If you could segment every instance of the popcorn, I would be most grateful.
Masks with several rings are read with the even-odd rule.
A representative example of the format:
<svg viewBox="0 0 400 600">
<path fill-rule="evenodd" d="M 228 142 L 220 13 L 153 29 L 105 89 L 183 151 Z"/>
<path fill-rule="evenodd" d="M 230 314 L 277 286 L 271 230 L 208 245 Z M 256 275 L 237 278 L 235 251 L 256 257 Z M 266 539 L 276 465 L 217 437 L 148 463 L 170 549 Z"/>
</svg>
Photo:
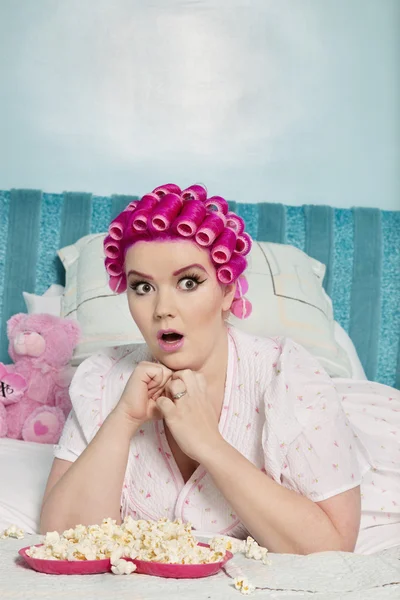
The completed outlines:
<svg viewBox="0 0 400 600">
<path fill-rule="evenodd" d="M 134 572 L 133 562 L 123 559 L 128 558 L 154 562 L 173 564 L 203 564 L 221 561 L 226 553 L 225 549 L 210 548 L 199 546 L 192 532 L 192 527 L 190 523 L 183 523 L 180 518 L 172 522 L 165 517 L 157 521 L 134 520 L 128 515 L 120 526 L 112 519 L 104 519 L 101 525 L 84 526 L 80 524 L 73 529 L 66 530 L 61 535 L 57 532 L 48 532 L 45 536 L 43 546 L 38 547 L 32 546 L 27 550 L 27 554 L 32 557 L 51 560 L 98 560 L 110 558 L 112 566 L 112 572 L 117 574 Z"/>
<path fill-rule="evenodd" d="M 244 553 L 247 558 L 251 558 L 257 560 L 261 560 L 265 564 L 270 564 L 266 557 L 268 550 L 265 548 L 258 545 L 258 543 L 251 537 L 249 535 L 245 543 L 245 549 Z"/>
<path fill-rule="evenodd" d="M 215 536 L 210 542 L 210 547 L 220 552 L 229 551 L 233 554 L 242 553 L 248 558 L 258 560 L 262 560 L 263 564 L 270 564 L 267 558 L 268 548 L 261 547 L 252 537 L 248 536 L 246 540 L 229 539 L 219 536 Z"/>
<path fill-rule="evenodd" d="M 234 554 L 239 552 L 252 559 L 261 560 L 266 564 L 267 549 L 262 547 L 250 536 L 245 540 L 238 540 L 217 535 L 209 541 L 209 547 L 199 546 L 197 540 L 193 535 L 191 523 L 183 523 L 181 519 L 171 521 L 164 517 L 157 521 L 135 520 L 128 515 L 120 526 L 111 518 L 104 519 L 100 525 L 85 526 L 81 524 L 60 534 L 56 531 L 45 533 L 43 546 L 31 546 L 27 551 L 28 556 L 48 560 L 58 560 L 77 561 L 110 559 L 112 573 L 117 575 L 130 574 L 136 570 L 136 566 L 130 559 L 136 559 L 167 564 L 203 564 L 219 562 L 225 557 L 227 549 Z M 246 594 L 252 593 L 256 588 L 245 578 L 235 578 L 235 588 Z M 14 525 L 13 533 L 19 532 Z"/>
<path fill-rule="evenodd" d="M 242 594 L 247 595 L 253 593 L 255 590 L 255 586 L 250 583 L 247 578 L 243 577 L 236 577 L 234 581 L 234 583 L 235 589 L 239 590 Z"/>
<path fill-rule="evenodd" d="M 135 571 L 137 567 L 136 566 L 133 562 L 127 561 L 123 559 L 117 559 L 115 563 L 113 563 L 111 569 L 114 574 L 122 575 L 123 574 L 130 574 Z"/>
<path fill-rule="evenodd" d="M 12 538 L 20 539 L 24 538 L 24 530 L 20 528 L 19 528 L 15 525 L 11 525 L 10 527 L 6 529 L 0 537 L 1 539 Z"/>
<path fill-rule="evenodd" d="M 272 564 L 267 559 L 268 548 L 261 547 L 252 537 L 248 536 L 246 540 L 229 539 L 219 536 L 215 536 L 210 542 L 210 547 L 217 549 L 222 552 L 226 550 L 230 551 L 232 554 L 243 553 L 248 558 L 256 560 L 262 560 L 263 564 Z M 235 589 L 239 590 L 242 594 L 247 595 L 253 593 L 255 590 L 255 586 L 249 582 L 247 578 L 243 577 L 236 577 L 234 580 Z"/>
</svg>

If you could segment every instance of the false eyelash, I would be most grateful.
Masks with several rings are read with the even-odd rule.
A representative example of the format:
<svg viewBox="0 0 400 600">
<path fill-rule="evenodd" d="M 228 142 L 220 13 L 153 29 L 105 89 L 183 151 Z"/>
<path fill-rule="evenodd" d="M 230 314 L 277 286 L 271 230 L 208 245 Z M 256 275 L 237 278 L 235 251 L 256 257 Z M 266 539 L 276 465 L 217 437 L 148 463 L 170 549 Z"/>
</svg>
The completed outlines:
<svg viewBox="0 0 400 600">
<path fill-rule="evenodd" d="M 136 291 L 139 285 L 143 284 L 147 284 L 152 285 L 148 283 L 150 282 L 144 281 L 135 281 L 129 285 L 130 289 Z"/>
<path fill-rule="evenodd" d="M 179 279 L 179 281 L 183 280 L 184 279 L 192 279 L 199 285 L 203 283 L 206 279 L 201 280 L 200 276 L 196 273 L 189 274 L 189 273 Z"/>
</svg>

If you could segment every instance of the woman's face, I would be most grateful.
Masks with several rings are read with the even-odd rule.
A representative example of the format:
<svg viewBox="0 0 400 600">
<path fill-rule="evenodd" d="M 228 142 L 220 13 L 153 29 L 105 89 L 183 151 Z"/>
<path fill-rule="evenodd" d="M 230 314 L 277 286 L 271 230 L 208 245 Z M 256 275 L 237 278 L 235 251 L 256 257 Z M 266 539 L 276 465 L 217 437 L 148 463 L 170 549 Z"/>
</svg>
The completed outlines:
<svg viewBox="0 0 400 600">
<path fill-rule="evenodd" d="M 125 271 L 127 278 L 127 292 L 130 311 L 154 357 L 172 370 L 188 369 L 199 370 L 209 357 L 224 331 L 223 312 L 229 310 L 234 296 L 235 286 L 231 284 L 226 286 L 220 284 L 216 277 L 216 272 L 208 252 L 189 240 L 182 241 L 138 242 L 127 250 L 125 261 Z"/>
</svg>

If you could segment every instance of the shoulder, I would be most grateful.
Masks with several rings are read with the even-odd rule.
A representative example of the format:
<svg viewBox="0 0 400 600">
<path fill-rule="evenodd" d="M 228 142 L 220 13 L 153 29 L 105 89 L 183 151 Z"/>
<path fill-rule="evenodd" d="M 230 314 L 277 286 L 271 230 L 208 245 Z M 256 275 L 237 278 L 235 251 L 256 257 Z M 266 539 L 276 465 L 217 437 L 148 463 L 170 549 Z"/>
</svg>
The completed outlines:
<svg viewBox="0 0 400 600">
<path fill-rule="evenodd" d="M 264 337 L 251 334 L 243 331 L 235 327 L 229 326 L 229 332 L 234 342 L 239 355 L 241 359 L 247 357 L 253 361 L 255 356 L 260 359 L 274 362 L 279 359 L 281 355 L 296 354 L 304 349 L 290 338 L 284 336 Z"/>
<path fill-rule="evenodd" d="M 151 360 L 151 356 L 147 346 L 144 343 L 139 345 L 134 345 L 114 347 L 107 347 L 85 359 L 77 368 L 71 383 L 70 389 L 71 401 L 75 395 L 87 397 L 87 394 L 92 395 L 102 389 L 104 389 L 105 384 L 112 378 L 117 371 L 125 370 L 144 360 Z"/>
<path fill-rule="evenodd" d="M 85 359 L 78 367 L 76 373 L 84 371 L 85 372 L 99 370 L 105 370 L 120 362 L 128 357 L 132 360 L 138 362 L 145 360 L 151 360 L 151 356 L 146 344 L 138 344 L 134 345 L 129 345 L 106 347 Z"/>
<path fill-rule="evenodd" d="M 282 370 L 281 363 L 284 359 L 285 355 L 290 354 L 295 352 L 293 343 L 290 338 L 280 337 L 265 337 L 253 335 L 236 328 L 230 327 L 229 332 L 234 344 L 236 350 L 238 375 L 241 380 L 246 382 L 247 387 L 254 393 L 253 386 L 254 381 L 257 385 L 257 390 L 258 394 L 263 393 L 271 386 L 278 371 Z"/>
</svg>

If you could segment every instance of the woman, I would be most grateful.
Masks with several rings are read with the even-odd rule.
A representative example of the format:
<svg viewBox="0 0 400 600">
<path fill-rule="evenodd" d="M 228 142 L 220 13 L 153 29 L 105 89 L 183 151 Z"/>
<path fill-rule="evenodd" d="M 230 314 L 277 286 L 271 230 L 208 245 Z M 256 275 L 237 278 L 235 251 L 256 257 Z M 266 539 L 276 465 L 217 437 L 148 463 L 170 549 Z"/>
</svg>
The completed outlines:
<svg viewBox="0 0 400 600">
<path fill-rule="evenodd" d="M 287 338 L 257 339 L 227 325 L 226 318 L 230 311 L 243 318 L 252 310 L 244 295 L 247 285 L 243 273 L 252 243 L 239 216 L 228 212 L 227 202 L 221 197 L 208 198 L 203 187 L 194 185 L 183 191 L 169 183 L 128 206 L 111 224 L 104 245 L 111 289 L 117 293 L 127 292 L 130 311 L 146 342 L 147 346 L 109 349 L 82 362 L 69 389 L 73 407 L 58 445 L 44 496 L 41 517 L 41 532 L 66 529 L 79 523 L 90 524 L 109 516 L 119 522 L 128 514 L 143 519 L 182 518 L 198 530 L 217 532 L 242 538 L 249 534 L 271 551 L 305 554 L 325 550 L 368 552 L 400 542 L 400 485 L 398 452 L 400 436 L 398 413 L 391 412 L 378 436 L 372 437 L 368 428 L 375 417 L 367 414 L 366 404 L 371 403 L 371 388 L 381 404 L 379 416 L 400 408 L 399 392 L 367 381 L 368 390 L 330 379 L 316 360 L 300 346 Z M 387 448 L 377 448 L 388 435 L 385 424 L 394 432 Z M 381 486 L 389 508 L 382 513 Z"/>
</svg>

